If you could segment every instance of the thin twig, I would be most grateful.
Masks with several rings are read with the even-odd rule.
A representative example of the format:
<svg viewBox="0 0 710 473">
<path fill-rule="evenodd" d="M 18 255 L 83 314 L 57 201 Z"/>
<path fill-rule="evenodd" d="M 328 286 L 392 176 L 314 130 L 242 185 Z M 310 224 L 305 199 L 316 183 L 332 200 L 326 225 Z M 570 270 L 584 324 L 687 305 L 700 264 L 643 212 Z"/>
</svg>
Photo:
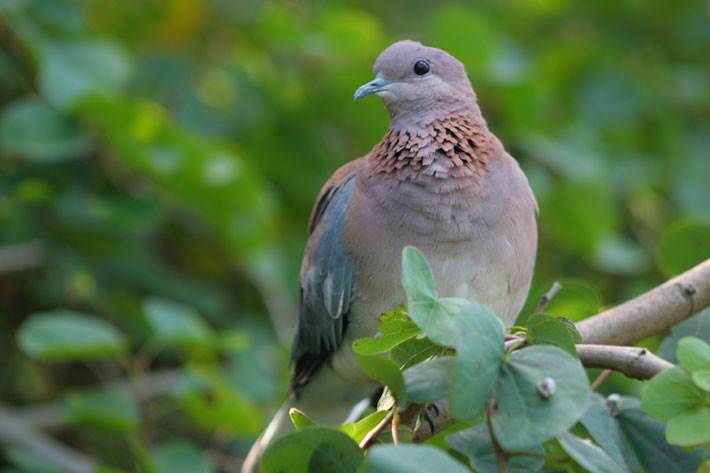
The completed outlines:
<svg viewBox="0 0 710 473">
<path fill-rule="evenodd" d="M 514 336 L 509 338 L 504 342 L 504 346 L 506 351 L 513 350 L 525 344 L 527 339 L 526 336 L 521 335 L 519 336 Z"/>
<path fill-rule="evenodd" d="M 596 378 L 591 384 L 591 390 L 594 391 L 598 389 L 609 377 L 613 372 L 613 370 L 609 369 L 604 369 Z"/>
<path fill-rule="evenodd" d="M 393 415 L 391 425 L 391 432 L 393 443 L 396 445 L 400 443 L 398 430 L 399 426 L 399 415 L 396 404 L 392 409 Z"/>
<path fill-rule="evenodd" d="M 370 431 L 366 435 L 363 439 L 359 444 L 359 448 L 364 450 L 368 448 L 377 438 L 387 425 L 393 418 L 394 412 L 394 408 L 389 411 L 385 417 Z"/>
<path fill-rule="evenodd" d="M 498 442 L 493 429 L 492 422 L 492 417 L 494 412 L 496 399 L 493 397 L 488 403 L 486 415 L 489 433 L 496 457 L 499 473 L 507 473 L 508 471 L 505 452 L 504 451 Z"/>
<path fill-rule="evenodd" d="M 534 311 L 535 315 L 536 314 L 543 312 L 546 307 L 550 302 L 558 293 L 562 289 L 562 285 L 557 281 L 555 281 L 547 292 L 541 297 L 540 301 Z"/>
</svg>

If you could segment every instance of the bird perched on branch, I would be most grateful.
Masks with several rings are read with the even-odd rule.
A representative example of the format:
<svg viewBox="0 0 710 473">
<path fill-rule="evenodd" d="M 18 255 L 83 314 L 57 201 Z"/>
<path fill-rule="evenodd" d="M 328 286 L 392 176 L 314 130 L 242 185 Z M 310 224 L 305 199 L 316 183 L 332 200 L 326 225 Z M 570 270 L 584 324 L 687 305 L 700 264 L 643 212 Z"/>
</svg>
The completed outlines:
<svg viewBox="0 0 710 473">
<path fill-rule="evenodd" d="M 531 281 L 537 245 L 536 202 L 522 170 L 487 126 L 462 63 L 446 52 L 411 41 L 398 41 L 383 51 L 374 64 L 375 79 L 356 90 L 354 99 L 376 94 L 382 99 L 390 115 L 390 126 L 383 138 L 368 154 L 339 168 L 323 187 L 317 199 L 310 220 L 310 233 L 300 273 L 300 306 L 297 332 L 293 345 L 290 397 L 251 450 L 243 469 L 244 473 L 258 472 L 258 460 L 270 443 L 292 430 L 287 410 L 295 406 L 320 423 L 334 425 L 344 422 L 354 406 L 378 387 L 359 369 L 351 345 L 355 339 L 375 335 L 380 314 L 407 301 L 400 279 L 402 248 L 407 245 L 415 246 L 429 258 L 441 296 L 465 298 L 489 306 L 508 325 L 512 324 L 525 302 Z"/>
</svg>

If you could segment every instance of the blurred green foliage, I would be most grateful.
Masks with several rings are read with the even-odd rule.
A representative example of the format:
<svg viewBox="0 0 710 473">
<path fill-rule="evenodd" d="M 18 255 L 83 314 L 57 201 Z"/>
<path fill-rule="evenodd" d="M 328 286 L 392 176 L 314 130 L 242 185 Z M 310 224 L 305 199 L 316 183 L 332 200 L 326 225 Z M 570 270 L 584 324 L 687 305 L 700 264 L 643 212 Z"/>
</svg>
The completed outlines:
<svg viewBox="0 0 710 473">
<path fill-rule="evenodd" d="M 596 2 L 557 0 L 454 2 L 392 1 L 268 2 L 256 0 L 0 0 L 0 367 L 0 400 L 10 405 L 58 406 L 71 426 L 60 426 L 62 440 L 102 462 L 131 471 L 230 471 L 222 451 L 239 458 L 286 393 L 287 344 L 295 322 L 296 281 L 310 207 L 321 184 L 340 165 L 367 152 L 388 126 L 386 112 L 376 100 L 352 103 L 352 91 L 371 77 L 371 65 L 379 51 L 395 39 L 413 38 L 448 50 L 465 63 L 488 123 L 527 172 L 540 204 L 541 241 L 535 283 L 523 318 L 555 279 L 564 287 L 546 311 L 576 321 L 604 307 L 637 294 L 709 256 L 710 214 L 710 6 L 703 0 Z M 127 376 L 137 381 L 163 371 L 176 376 L 170 389 L 152 402 L 138 402 L 135 391 L 95 390 Z M 7 448 L 0 455 L 6 471 L 29 473 L 57 470 L 19 448 Z M 603 389 L 635 394 L 639 386 L 615 374 Z"/>
</svg>

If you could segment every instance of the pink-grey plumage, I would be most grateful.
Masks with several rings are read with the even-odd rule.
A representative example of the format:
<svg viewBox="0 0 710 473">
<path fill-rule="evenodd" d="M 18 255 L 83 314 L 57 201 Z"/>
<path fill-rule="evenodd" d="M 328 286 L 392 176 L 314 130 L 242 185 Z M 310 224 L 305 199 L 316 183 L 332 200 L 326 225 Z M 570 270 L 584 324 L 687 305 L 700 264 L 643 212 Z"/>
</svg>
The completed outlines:
<svg viewBox="0 0 710 473">
<path fill-rule="evenodd" d="M 358 369 L 351 347 L 353 340 L 375 334 L 380 313 L 407 301 L 400 281 L 402 247 L 409 245 L 419 248 L 431 262 L 440 296 L 464 297 L 491 307 L 506 324 L 512 324 L 526 299 L 532 276 L 537 244 L 536 203 L 528 182 L 518 165 L 488 128 L 462 64 L 448 53 L 410 41 L 400 41 L 385 49 L 375 63 L 376 80 L 358 89 L 356 96 L 379 94 L 390 114 L 390 127 L 381 141 L 364 157 L 339 168 L 319 193 L 311 218 L 310 234 L 301 269 L 301 302 L 298 329 L 292 352 L 294 366 L 290 402 L 279 412 L 250 454 L 244 472 L 253 472 L 259 456 L 270 442 L 290 430 L 287 408 L 297 407 L 319 422 L 335 425 L 344 421 L 355 403 L 369 395 L 377 386 Z M 423 74 L 416 73 L 414 65 L 421 60 L 428 65 L 417 70 L 429 69 Z"/>
</svg>

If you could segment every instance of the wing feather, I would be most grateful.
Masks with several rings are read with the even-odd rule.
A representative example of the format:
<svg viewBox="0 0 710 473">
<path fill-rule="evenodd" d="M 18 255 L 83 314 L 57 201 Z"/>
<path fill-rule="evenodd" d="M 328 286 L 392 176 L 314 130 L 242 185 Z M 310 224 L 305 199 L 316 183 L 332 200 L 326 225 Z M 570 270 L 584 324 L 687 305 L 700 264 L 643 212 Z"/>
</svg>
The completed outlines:
<svg viewBox="0 0 710 473">
<path fill-rule="evenodd" d="M 299 390 L 341 345 L 348 323 L 347 316 L 352 298 L 355 269 L 353 261 L 343 244 L 341 237 L 346 223 L 348 207 L 355 188 L 355 176 L 359 159 L 339 169 L 322 189 L 311 216 L 310 229 L 311 233 L 306 248 L 300 276 L 301 296 L 298 326 L 292 350 L 293 373 L 291 383 L 291 391 L 297 395 Z"/>
</svg>

